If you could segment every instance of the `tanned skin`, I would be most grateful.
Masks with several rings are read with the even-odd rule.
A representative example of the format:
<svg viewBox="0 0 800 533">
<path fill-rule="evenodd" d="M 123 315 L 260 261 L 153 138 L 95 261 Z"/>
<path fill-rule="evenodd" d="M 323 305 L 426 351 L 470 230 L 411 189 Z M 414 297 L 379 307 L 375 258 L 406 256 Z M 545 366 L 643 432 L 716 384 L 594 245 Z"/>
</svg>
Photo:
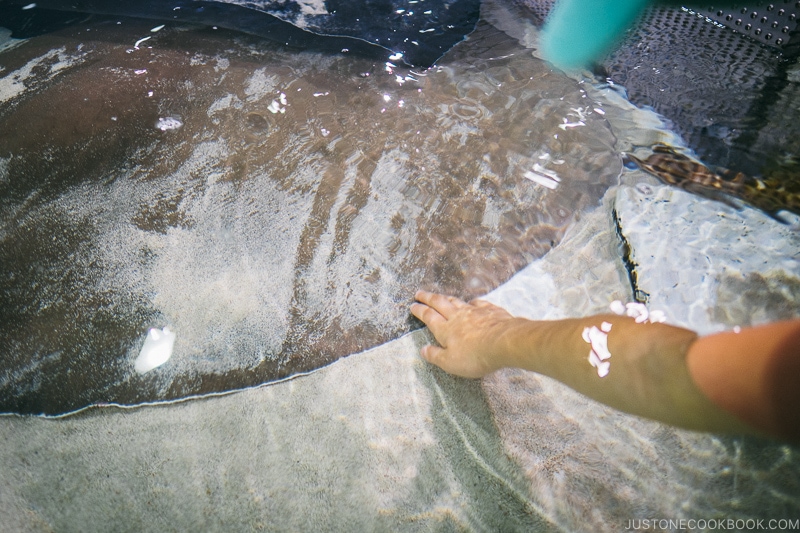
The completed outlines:
<svg viewBox="0 0 800 533">
<path fill-rule="evenodd" d="M 450 373 L 467 378 L 479 378 L 504 367 L 515 367 L 533 371 L 558 380 L 589 397 L 619 410 L 688 429 L 721 433 L 753 434 L 800 442 L 800 319 L 700 337 L 691 330 L 662 324 L 636 323 L 633 318 L 611 314 L 552 321 L 536 321 L 515 317 L 503 309 L 483 300 L 466 302 L 451 296 L 419 291 L 410 312 L 426 324 L 440 345 L 427 345 L 420 350 L 423 358 Z M 583 328 L 599 327 L 604 322 L 612 325 L 607 337 L 610 367 L 605 378 L 586 359 L 591 347 L 582 337 Z"/>
</svg>

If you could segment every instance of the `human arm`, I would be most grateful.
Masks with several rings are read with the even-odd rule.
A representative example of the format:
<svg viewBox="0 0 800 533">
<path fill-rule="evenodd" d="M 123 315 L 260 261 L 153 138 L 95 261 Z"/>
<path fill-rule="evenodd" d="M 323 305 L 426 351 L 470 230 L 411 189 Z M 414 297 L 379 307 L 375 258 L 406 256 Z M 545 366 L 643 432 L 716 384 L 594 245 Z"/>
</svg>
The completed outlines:
<svg viewBox="0 0 800 533">
<path fill-rule="evenodd" d="M 797 347 L 800 342 L 800 321 L 791 322 L 777 330 L 764 333 L 757 328 L 747 329 L 738 334 L 721 334 L 700 338 L 690 330 L 662 324 L 635 323 L 634 319 L 613 314 L 554 321 L 533 321 L 516 317 L 485 301 L 464 302 L 455 298 L 420 291 L 410 311 L 430 328 L 440 345 L 423 347 L 422 357 L 449 372 L 466 377 L 478 378 L 504 367 L 525 368 L 556 379 L 585 395 L 619 410 L 693 430 L 720 432 L 767 434 L 797 440 L 800 395 L 795 384 L 797 373 L 776 375 L 773 368 L 796 369 L 798 365 Z M 600 327 L 603 322 L 611 325 L 607 337 L 609 372 L 602 378 L 588 360 L 591 347 L 583 338 L 584 328 Z M 761 382 L 755 387 L 747 380 L 754 368 L 763 368 Z M 753 351 L 744 343 L 730 340 L 727 335 L 738 335 L 737 340 L 752 338 L 755 345 L 766 348 Z M 758 340 L 764 335 L 783 339 L 768 347 Z M 732 349 L 739 366 L 725 365 Z M 777 385 L 781 392 L 770 392 Z"/>
</svg>

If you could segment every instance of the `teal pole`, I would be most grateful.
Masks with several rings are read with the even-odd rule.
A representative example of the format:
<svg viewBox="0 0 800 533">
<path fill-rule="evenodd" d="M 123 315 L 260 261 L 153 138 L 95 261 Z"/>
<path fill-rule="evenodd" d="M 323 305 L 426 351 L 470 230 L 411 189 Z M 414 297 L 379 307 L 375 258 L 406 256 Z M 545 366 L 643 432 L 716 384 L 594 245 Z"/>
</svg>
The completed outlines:
<svg viewBox="0 0 800 533">
<path fill-rule="evenodd" d="M 540 50 L 544 58 L 560 68 L 567 69 L 585 66 L 609 51 L 623 33 L 635 20 L 640 11 L 648 4 L 648 0 L 558 0 L 552 9 L 541 34 Z"/>
<path fill-rule="evenodd" d="M 550 13 L 541 34 L 540 50 L 544 58 L 560 68 L 567 69 L 587 66 L 593 61 L 603 57 L 623 35 L 626 29 L 634 23 L 639 13 L 650 3 L 656 3 L 676 6 L 697 4 L 697 0 L 682 1 L 678 0 L 557 0 Z M 740 5 L 742 1 L 716 0 L 712 3 L 718 7 Z"/>
</svg>

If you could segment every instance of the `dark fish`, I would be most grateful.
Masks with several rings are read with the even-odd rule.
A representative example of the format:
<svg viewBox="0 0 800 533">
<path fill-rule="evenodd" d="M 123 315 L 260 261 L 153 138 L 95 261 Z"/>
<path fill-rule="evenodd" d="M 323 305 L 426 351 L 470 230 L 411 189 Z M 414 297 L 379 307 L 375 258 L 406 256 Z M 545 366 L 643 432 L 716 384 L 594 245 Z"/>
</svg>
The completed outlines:
<svg viewBox="0 0 800 533">
<path fill-rule="evenodd" d="M 710 199 L 723 202 L 740 210 L 739 200 L 759 209 L 780 222 L 787 223 L 778 213 L 784 210 L 800 215 L 800 164 L 793 160 L 768 170 L 763 178 L 756 178 L 740 172 L 722 168 L 712 169 L 664 144 L 653 145 L 653 153 L 643 161 L 630 153 L 624 154 L 625 158 L 634 163 L 641 169 L 657 177 L 663 182 Z"/>
</svg>

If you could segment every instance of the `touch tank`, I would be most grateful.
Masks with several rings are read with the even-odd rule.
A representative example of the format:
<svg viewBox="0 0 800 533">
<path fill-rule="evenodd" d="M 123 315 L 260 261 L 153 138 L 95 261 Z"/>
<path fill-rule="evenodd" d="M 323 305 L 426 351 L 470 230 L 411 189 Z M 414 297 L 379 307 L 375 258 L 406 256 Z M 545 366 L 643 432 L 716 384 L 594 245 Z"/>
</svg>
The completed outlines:
<svg viewBox="0 0 800 533">
<path fill-rule="evenodd" d="M 545 378 L 519 371 L 502 371 L 481 382 L 454 379 L 426 366 L 415 353 L 427 339 L 406 310 L 417 287 L 488 298 L 522 316 L 558 318 L 604 311 L 613 300 L 642 301 L 674 323 L 705 332 L 798 316 L 797 217 L 793 210 L 796 69 L 792 50 L 756 43 L 680 7 L 655 11 L 664 23 L 637 26 L 620 49 L 591 71 L 564 74 L 537 57 L 536 34 L 547 3 L 484 2 L 469 34 L 427 69 L 404 64 L 393 49 L 295 48 L 204 20 L 155 21 L 102 10 L 51 17 L 49 30 L 17 41 L 7 33 L 0 56 L 0 169 L 2 286 L 0 404 L 8 416 L 0 418 L 1 505 L 9 530 L 401 530 L 616 531 L 648 516 L 667 519 L 660 529 L 679 530 L 680 520 L 789 520 L 798 517 L 797 449 L 776 442 L 688 433 L 611 411 Z M 735 193 L 719 203 L 681 190 L 626 162 L 625 153 L 645 162 L 661 144 L 715 174 L 719 166 L 779 187 L 767 209 L 747 207 Z M 175 335 L 168 359 L 142 373 L 136 367 L 150 329 Z M 695 49 L 679 32 L 715 35 L 730 55 Z M 5 2 L 3 10 L 45 9 Z"/>
</svg>

